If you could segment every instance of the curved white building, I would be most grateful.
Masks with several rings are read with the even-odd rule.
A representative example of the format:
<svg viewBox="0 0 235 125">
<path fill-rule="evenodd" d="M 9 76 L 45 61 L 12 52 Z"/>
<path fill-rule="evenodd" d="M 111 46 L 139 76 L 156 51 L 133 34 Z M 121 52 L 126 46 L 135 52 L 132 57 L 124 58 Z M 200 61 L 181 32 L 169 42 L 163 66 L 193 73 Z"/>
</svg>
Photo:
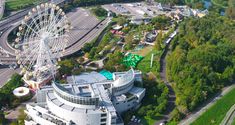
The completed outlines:
<svg viewBox="0 0 235 125">
<path fill-rule="evenodd" d="M 142 82 L 141 74 L 139 71 L 135 71 L 132 69 L 126 72 L 119 72 L 113 73 L 113 80 L 109 80 L 104 76 L 96 72 L 87 73 L 77 76 L 73 76 L 67 77 L 68 84 L 61 85 L 57 83 L 53 83 L 52 86 L 42 88 L 42 89 L 37 91 L 37 103 L 29 104 L 26 107 L 26 113 L 28 117 L 25 121 L 25 125 L 58 125 L 56 124 L 63 125 L 122 125 L 124 124 L 120 116 L 121 113 L 128 110 L 136 107 L 139 105 L 145 94 L 145 88 L 134 87 L 134 82 L 137 81 Z"/>
</svg>

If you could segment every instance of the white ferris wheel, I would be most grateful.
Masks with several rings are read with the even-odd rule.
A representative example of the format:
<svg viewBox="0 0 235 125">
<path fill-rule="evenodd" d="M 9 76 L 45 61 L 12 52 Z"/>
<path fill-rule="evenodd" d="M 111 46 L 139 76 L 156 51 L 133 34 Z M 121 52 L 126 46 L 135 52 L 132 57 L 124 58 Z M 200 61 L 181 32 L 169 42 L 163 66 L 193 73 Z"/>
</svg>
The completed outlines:
<svg viewBox="0 0 235 125">
<path fill-rule="evenodd" d="M 68 41 L 68 37 L 67 33 L 68 33 L 70 28 L 70 24 L 65 14 L 62 9 L 58 6 L 54 4 L 50 3 L 50 4 L 47 3 L 36 6 L 38 7 L 32 9 L 24 18 L 20 26 L 17 33 L 17 37 L 15 40 L 16 43 L 15 48 L 17 48 L 16 55 L 17 60 L 19 65 L 20 63 L 21 68 L 25 68 L 28 71 L 33 71 L 34 76 L 38 77 L 42 75 L 47 72 L 53 75 L 55 74 L 57 60 L 62 56 Z"/>
</svg>

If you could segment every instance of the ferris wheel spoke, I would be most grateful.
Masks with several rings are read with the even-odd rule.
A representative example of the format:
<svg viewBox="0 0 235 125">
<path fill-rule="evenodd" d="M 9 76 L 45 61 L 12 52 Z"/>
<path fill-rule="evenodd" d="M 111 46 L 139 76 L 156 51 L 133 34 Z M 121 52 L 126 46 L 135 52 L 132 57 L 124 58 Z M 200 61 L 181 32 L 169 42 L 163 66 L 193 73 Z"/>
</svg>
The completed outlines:
<svg viewBox="0 0 235 125">
<path fill-rule="evenodd" d="M 33 16 L 32 19 L 33 24 L 35 24 L 35 26 L 37 29 L 38 32 L 40 29 L 39 25 L 38 25 L 36 20 Z"/>
<path fill-rule="evenodd" d="M 38 54 L 36 53 L 31 54 L 33 53 L 29 54 L 26 56 L 22 57 L 23 59 L 22 64 L 27 64 L 28 61 L 32 62 L 30 61 L 35 61 L 37 59 L 32 58 Z"/>
<path fill-rule="evenodd" d="M 65 24 L 66 18 L 67 17 L 63 17 L 63 18 L 55 21 L 49 26 L 48 31 L 50 32 L 54 32 L 58 30 L 56 28 L 60 25 L 61 25 Z M 60 31 L 59 30 L 59 32 L 60 32 Z"/>
<path fill-rule="evenodd" d="M 54 22 L 57 18 L 57 13 L 55 17 L 54 13 L 54 9 L 52 9 L 52 13 L 50 15 L 50 22 L 51 22 L 47 27 L 47 31 L 51 29 L 53 27 L 51 27 L 54 23 Z"/>
<path fill-rule="evenodd" d="M 24 55 L 27 57 L 23 60 L 28 61 L 32 60 L 32 57 L 36 56 L 38 51 L 39 50 L 35 48 L 34 51 L 31 51 L 30 54 L 26 53 L 24 53 L 28 55 Z M 26 62 L 25 61 L 25 63 L 26 63 Z"/>
<path fill-rule="evenodd" d="M 37 40 L 32 42 L 20 43 L 16 45 L 20 46 L 28 46 L 32 44 L 36 44 L 40 42 L 40 40 Z"/>
<path fill-rule="evenodd" d="M 36 54 L 32 54 L 28 56 L 27 55 L 24 59 L 23 57 L 23 61 L 20 63 L 23 65 L 30 64 L 31 66 L 32 62 L 35 62 L 36 58 L 35 59 Z M 28 64 L 28 62 L 29 62 L 29 63 Z"/>
<path fill-rule="evenodd" d="M 55 12 L 54 8 L 51 8 L 51 11 L 49 17 L 49 21 L 52 22 L 53 22 L 54 16 L 54 12 Z M 50 23 L 51 24 L 47 26 L 47 30 L 51 27 L 48 27 L 52 24 Z"/>
<path fill-rule="evenodd" d="M 48 14 L 48 10 L 47 12 L 48 8 L 48 7 L 45 3 L 43 18 L 44 16 L 43 21 L 43 25 L 45 29 L 46 23 L 46 21 L 48 17 L 47 18 Z"/>
<path fill-rule="evenodd" d="M 37 58 L 36 54 L 34 57 L 33 55 L 32 61 L 30 61 L 29 65 L 29 69 L 31 69 L 33 65 L 33 63 L 35 63 L 37 59 Z"/>
<path fill-rule="evenodd" d="M 37 49 L 39 46 L 39 44 L 34 44 L 32 46 L 28 46 L 28 47 L 23 49 L 25 50 L 21 53 L 25 55 L 25 56 L 29 56 L 28 53 L 31 53 L 32 55 L 38 52 L 38 49 Z"/>
<path fill-rule="evenodd" d="M 57 42 L 57 44 L 56 42 L 54 46 L 58 46 L 51 49 L 53 50 L 53 51 L 57 53 L 63 50 L 64 46 L 63 46 L 62 42 Z"/>
<path fill-rule="evenodd" d="M 39 36 L 39 33 L 35 31 L 32 27 L 26 24 L 24 25 L 29 28 L 31 30 L 36 34 Z"/>
<path fill-rule="evenodd" d="M 63 48 L 63 45 L 66 45 L 66 38 L 69 36 L 66 34 L 58 34 L 60 35 L 56 37 L 57 42 L 53 42 L 52 48 L 53 47 L 59 49 L 57 50 L 62 49 L 60 47 L 62 46 Z M 59 48 L 57 48 L 58 45 Z"/>
<path fill-rule="evenodd" d="M 39 24 L 40 28 L 43 28 L 41 24 L 42 20 L 42 11 L 40 7 L 39 6 L 37 13 L 38 11 L 38 16 Z"/>
<path fill-rule="evenodd" d="M 66 30 L 66 27 L 64 26 L 62 27 L 61 27 L 54 32 L 53 35 L 57 35 L 58 34 L 64 30 Z"/>
<path fill-rule="evenodd" d="M 53 16 L 53 21 L 52 19 L 50 26 L 49 24 L 47 28 L 48 30 L 48 31 L 53 29 L 53 28 L 58 26 L 55 25 L 60 23 L 59 22 L 59 20 L 61 20 L 65 18 L 64 16 L 62 19 L 59 19 L 59 16 L 61 12 L 59 11 L 58 10 L 55 16 Z M 56 22 L 57 22 L 58 23 L 56 23 Z"/>
<path fill-rule="evenodd" d="M 48 38 L 51 39 L 56 39 L 68 37 L 68 35 L 64 34 L 66 35 L 55 36 Z"/>
</svg>

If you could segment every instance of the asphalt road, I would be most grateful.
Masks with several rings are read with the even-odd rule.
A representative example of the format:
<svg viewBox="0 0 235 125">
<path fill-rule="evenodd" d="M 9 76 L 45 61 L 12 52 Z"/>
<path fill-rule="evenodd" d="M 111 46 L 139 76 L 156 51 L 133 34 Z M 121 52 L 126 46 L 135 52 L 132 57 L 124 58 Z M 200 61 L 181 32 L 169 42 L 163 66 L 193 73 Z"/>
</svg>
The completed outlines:
<svg viewBox="0 0 235 125">
<path fill-rule="evenodd" d="M 10 47 L 9 46 L 7 42 L 8 35 L 9 35 L 12 30 L 17 26 L 15 24 L 14 26 L 10 26 L 7 30 L 4 30 L 5 32 L 4 31 L 0 38 L 0 42 L 1 40 L 0 45 L 1 47 L 8 52 L 9 52 L 10 55 L 15 56 L 15 50 Z"/>
</svg>

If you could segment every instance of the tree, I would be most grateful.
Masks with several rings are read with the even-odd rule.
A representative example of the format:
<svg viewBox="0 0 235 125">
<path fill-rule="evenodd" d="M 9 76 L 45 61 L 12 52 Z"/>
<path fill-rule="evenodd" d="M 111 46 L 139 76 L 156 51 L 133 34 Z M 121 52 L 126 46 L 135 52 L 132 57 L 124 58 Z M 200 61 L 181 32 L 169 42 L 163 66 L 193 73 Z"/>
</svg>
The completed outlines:
<svg viewBox="0 0 235 125">
<path fill-rule="evenodd" d="M 154 43 L 156 44 L 154 45 L 156 49 L 157 51 L 158 49 L 158 51 L 162 49 L 161 46 L 162 42 L 163 44 L 162 37 L 162 32 L 161 30 L 158 34 L 158 35 Z"/>
<path fill-rule="evenodd" d="M 168 17 L 164 16 L 158 16 L 153 18 L 152 18 L 151 22 L 153 26 L 154 24 L 155 28 L 156 29 L 157 29 L 161 30 L 171 25 L 170 21 L 172 20 Z"/>
<path fill-rule="evenodd" d="M 93 46 L 92 43 L 85 43 L 83 47 L 82 46 L 82 51 L 87 52 L 89 52 Z"/>
<path fill-rule="evenodd" d="M 100 6 L 94 8 L 93 7 L 91 11 L 98 17 L 106 17 L 108 12 L 103 8 Z"/>
<path fill-rule="evenodd" d="M 235 47 L 234 41 L 235 23 L 227 18 L 225 17 L 221 17 L 216 14 L 211 14 L 203 18 L 190 18 L 181 23 L 179 27 L 179 34 L 175 39 L 177 45 L 173 49 L 172 53 L 167 56 L 167 77 L 170 81 L 175 83 L 173 87 L 176 94 L 176 102 L 177 110 L 173 111 L 174 120 L 178 120 L 181 118 L 181 114 L 186 114 L 191 111 L 195 109 L 198 105 L 207 99 L 211 95 L 218 91 L 223 87 L 232 83 L 235 79 L 234 74 L 235 76 L 235 63 L 234 59 Z M 224 32 L 217 32 L 222 31 Z"/>
<path fill-rule="evenodd" d="M 93 59 L 97 52 L 97 47 L 94 47 L 94 49 L 93 47 L 89 53 L 89 59 Z"/>
<path fill-rule="evenodd" d="M 78 66 L 78 65 L 75 60 L 69 59 L 65 59 L 65 60 L 58 62 L 59 67 L 60 65 L 59 72 L 63 75 L 64 74 L 68 74 L 68 75 L 72 73 L 70 72 L 74 69 L 73 68 Z"/>
<path fill-rule="evenodd" d="M 26 119 L 26 114 L 24 112 L 24 108 L 20 108 L 22 109 L 19 109 L 19 113 L 17 121 L 18 121 L 18 125 L 26 125 L 24 123 L 25 117 Z"/>
<path fill-rule="evenodd" d="M 120 25 L 125 25 L 123 24 L 127 23 L 127 19 L 126 18 L 122 16 L 118 16 L 117 20 L 117 24 Z"/>
<path fill-rule="evenodd" d="M 109 54 L 108 56 L 108 60 L 105 64 L 104 68 L 110 71 L 122 71 L 127 70 L 127 67 L 123 65 L 122 61 L 124 57 L 123 53 L 120 52 L 120 51 L 116 51 L 112 54 Z"/>
<path fill-rule="evenodd" d="M 5 125 L 3 124 L 7 124 L 6 123 L 7 119 L 6 121 L 4 113 L 1 109 L 0 111 L 0 124 Z"/>
</svg>

